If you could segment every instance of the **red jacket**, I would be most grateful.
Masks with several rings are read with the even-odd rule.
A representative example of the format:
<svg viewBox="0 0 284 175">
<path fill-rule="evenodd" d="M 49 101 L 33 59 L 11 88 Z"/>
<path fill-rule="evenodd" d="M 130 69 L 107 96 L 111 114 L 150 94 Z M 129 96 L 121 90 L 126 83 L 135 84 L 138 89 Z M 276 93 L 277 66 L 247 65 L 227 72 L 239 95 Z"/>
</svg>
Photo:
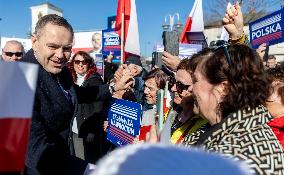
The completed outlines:
<svg viewBox="0 0 284 175">
<path fill-rule="evenodd" d="M 279 141 L 284 149 L 284 116 L 279 117 L 275 118 L 269 122 L 268 123 L 268 124 L 271 128 Z"/>
</svg>

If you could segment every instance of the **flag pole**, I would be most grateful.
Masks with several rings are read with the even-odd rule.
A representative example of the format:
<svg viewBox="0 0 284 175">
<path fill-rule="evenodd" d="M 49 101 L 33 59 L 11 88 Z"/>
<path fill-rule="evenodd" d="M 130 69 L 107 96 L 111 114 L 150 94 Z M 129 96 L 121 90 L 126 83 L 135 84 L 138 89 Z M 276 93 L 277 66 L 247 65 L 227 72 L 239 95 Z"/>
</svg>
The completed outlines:
<svg viewBox="0 0 284 175">
<path fill-rule="evenodd" d="M 123 64 L 124 60 L 124 13 L 122 9 L 121 8 L 122 13 L 122 17 L 121 28 L 121 64 Z"/>
</svg>

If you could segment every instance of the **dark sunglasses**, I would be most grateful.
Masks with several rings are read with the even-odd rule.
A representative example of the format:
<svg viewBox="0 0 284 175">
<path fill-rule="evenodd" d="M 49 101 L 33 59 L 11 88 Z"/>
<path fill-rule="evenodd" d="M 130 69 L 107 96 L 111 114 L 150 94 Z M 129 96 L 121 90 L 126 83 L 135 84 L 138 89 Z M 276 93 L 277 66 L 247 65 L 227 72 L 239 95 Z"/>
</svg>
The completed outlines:
<svg viewBox="0 0 284 175">
<path fill-rule="evenodd" d="M 220 49 L 222 49 L 226 58 L 227 61 L 230 67 L 232 64 L 232 60 L 228 52 L 228 46 L 230 46 L 230 44 L 226 41 L 222 40 L 218 40 L 216 41 L 215 42 L 211 44 L 211 48 L 212 48 L 216 51 Z"/>
<path fill-rule="evenodd" d="M 23 56 L 23 52 L 4 52 L 5 54 L 6 55 L 10 57 L 12 57 L 14 55 L 17 57 L 22 57 Z"/>
<path fill-rule="evenodd" d="M 191 86 L 193 85 L 185 85 L 179 81 L 176 81 L 175 85 L 176 83 L 176 89 L 178 93 L 182 93 L 184 89 L 185 90 L 186 90 Z"/>
<path fill-rule="evenodd" d="M 85 60 L 81 61 L 82 60 L 74 60 L 74 63 L 78 65 L 81 63 L 84 65 L 87 65 L 89 63 Z"/>
</svg>

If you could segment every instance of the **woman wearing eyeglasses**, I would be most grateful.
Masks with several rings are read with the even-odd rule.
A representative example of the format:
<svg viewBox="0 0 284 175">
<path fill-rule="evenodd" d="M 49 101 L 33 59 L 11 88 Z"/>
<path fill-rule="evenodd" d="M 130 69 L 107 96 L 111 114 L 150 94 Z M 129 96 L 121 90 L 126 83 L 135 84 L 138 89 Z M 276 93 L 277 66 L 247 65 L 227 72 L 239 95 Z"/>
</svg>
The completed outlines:
<svg viewBox="0 0 284 175">
<path fill-rule="evenodd" d="M 96 101 L 92 103 L 79 103 L 78 108 L 78 113 L 77 118 L 73 120 L 73 124 L 72 128 L 75 145 L 76 156 L 88 161 L 88 162 L 93 163 L 100 157 L 100 137 L 103 124 L 101 115 L 105 102 L 103 101 Z M 96 68 L 92 58 L 87 52 L 79 51 L 75 53 L 68 64 L 68 66 L 72 74 L 73 80 L 76 84 L 83 87 L 94 86 L 103 84 L 103 81 L 100 75 L 96 72 Z"/>
<path fill-rule="evenodd" d="M 266 108 L 262 105 L 270 94 L 270 80 L 265 72 L 261 61 L 254 51 L 248 47 L 243 45 L 234 45 L 227 48 L 228 54 L 225 54 L 222 46 L 214 51 L 212 55 L 200 61 L 193 75 L 193 91 L 199 112 L 204 118 L 208 120 L 211 126 L 205 133 L 201 135 L 196 145 L 202 146 L 204 148 L 211 151 L 220 153 L 228 157 L 241 160 L 247 163 L 254 173 L 259 174 L 284 174 L 284 159 L 282 147 L 270 128 L 266 123 L 272 119 Z"/>
<path fill-rule="evenodd" d="M 161 136 L 161 142 L 167 143 L 169 142 L 173 144 L 181 144 L 187 136 L 192 134 L 199 135 L 204 132 L 206 127 L 207 121 L 197 115 L 195 115 L 193 109 L 194 103 L 192 92 L 192 76 L 191 78 L 192 71 L 191 66 L 192 59 L 185 59 L 181 61 L 177 67 L 177 71 L 174 79 L 172 76 L 169 82 L 169 87 L 174 95 L 173 104 L 168 113 L 165 124 L 162 131 Z M 194 140 L 191 140 L 190 143 L 194 145 Z"/>
</svg>

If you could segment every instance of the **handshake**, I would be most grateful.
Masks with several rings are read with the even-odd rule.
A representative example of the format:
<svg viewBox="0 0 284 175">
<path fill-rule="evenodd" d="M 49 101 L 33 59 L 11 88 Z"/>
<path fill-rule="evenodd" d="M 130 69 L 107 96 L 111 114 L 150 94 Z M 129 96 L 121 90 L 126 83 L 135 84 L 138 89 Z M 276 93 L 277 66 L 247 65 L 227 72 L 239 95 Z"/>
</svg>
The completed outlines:
<svg viewBox="0 0 284 175">
<path fill-rule="evenodd" d="M 113 82 L 111 83 L 114 83 L 114 91 L 113 96 L 117 98 L 121 97 L 126 91 L 131 91 L 134 86 L 135 81 L 133 77 L 134 77 L 132 73 L 126 64 L 124 64 L 120 66 L 116 72 L 115 71 Z"/>
</svg>

